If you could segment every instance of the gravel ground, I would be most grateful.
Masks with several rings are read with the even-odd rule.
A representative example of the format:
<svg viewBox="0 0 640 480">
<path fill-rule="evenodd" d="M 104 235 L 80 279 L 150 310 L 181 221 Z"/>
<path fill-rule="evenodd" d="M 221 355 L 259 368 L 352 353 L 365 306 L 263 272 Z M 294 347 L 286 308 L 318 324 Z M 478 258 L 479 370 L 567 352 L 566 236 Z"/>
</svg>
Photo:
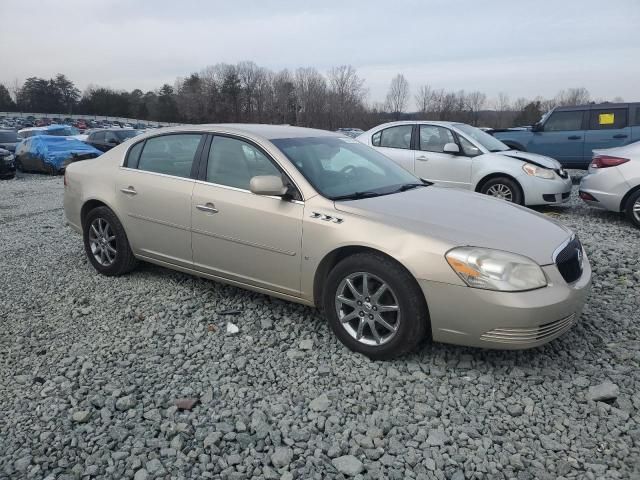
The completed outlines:
<svg viewBox="0 0 640 480">
<path fill-rule="evenodd" d="M 80 237 L 63 225 L 62 178 L 20 174 L 18 179 L 0 183 L 0 478 L 126 478 L 317 479 L 332 478 L 437 479 L 492 478 L 545 479 L 568 478 L 640 478 L 640 233 L 616 215 L 587 208 L 575 197 L 565 206 L 540 209 L 577 230 L 589 254 L 595 273 L 593 293 L 579 325 L 550 345 L 524 352 L 487 351 L 442 345 L 426 345 L 421 351 L 391 362 L 373 362 L 342 347 L 315 310 L 145 264 L 124 278 L 98 276 L 85 258 Z M 228 321 L 238 326 L 236 334 L 227 331 Z"/>
</svg>

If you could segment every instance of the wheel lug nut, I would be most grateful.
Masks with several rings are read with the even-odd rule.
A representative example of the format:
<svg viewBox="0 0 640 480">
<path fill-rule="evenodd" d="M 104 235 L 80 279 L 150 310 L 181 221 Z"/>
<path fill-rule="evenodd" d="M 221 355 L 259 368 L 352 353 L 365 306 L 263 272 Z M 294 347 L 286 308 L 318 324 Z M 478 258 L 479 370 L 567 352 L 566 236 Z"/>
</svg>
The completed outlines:
<svg viewBox="0 0 640 480">
<path fill-rule="evenodd" d="M 373 306 L 373 310 L 376 311 L 378 310 L 377 306 Z"/>
<path fill-rule="evenodd" d="M 366 302 L 369 302 L 370 300 L 369 296 L 368 298 L 367 296 L 365 299 Z"/>
<path fill-rule="evenodd" d="M 371 314 L 369 314 L 369 319 L 373 319 L 375 317 Z"/>
<path fill-rule="evenodd" d="M 363 317 L 364 316 L 364 312 L 362 311 L 360 311 L 359 314 L 359 316 Z"/>
<path fill-rule="evenodd" d="M 357 301 L 357 303 L 360 307 L 362 305 L 362 301 Z"/>
</svg>

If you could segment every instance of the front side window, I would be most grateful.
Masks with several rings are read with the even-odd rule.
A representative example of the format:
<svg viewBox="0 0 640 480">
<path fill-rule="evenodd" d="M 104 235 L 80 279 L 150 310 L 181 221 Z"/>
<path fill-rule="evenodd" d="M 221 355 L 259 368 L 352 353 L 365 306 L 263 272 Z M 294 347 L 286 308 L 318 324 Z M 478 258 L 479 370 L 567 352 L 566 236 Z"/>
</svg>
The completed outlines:
<svg viewBox="0 0 640 480">
<path fill-rule="evenodd" d="M 452 132 L 448 129 L 443 127 L 431 125 L 420 125 L 420 139 L 419 146 L 420 150 L 425 151 L 441 153 L 444 151 L 444 146 L 448 143 L 456 143 Z"/>
<path fill-rule="evenodd" d="M 583 111 L 554 111 L 544 125 L 544 132 L 563 131 L 571 131 L 582 130 Z"/>
<path fill-rule="evenodd" d="M 170 134 L 147 139 L 140 155 L 137 168 L 141 170 L 181 177 L 189 178 L 197 149 L 202 137 L 202 134 Z"/>
<path fill-rule="evenodd" d="M 619 129 L 627 127 L 627 108 L 620 108 L 618 109 L 612 109 L 592 110 L 590 113 L 590 121 L 589 130 L 598 130 Z"/>
<path fill-rule="evenodd" d="M 420 180 L 385 156 L 373 149 L 351 138 L 322 136 L 318 137 L 280 139 L 271 140 L 284 154 L 319 193 L 330 199 L 354 195 L 380 195 L 393 193 L 406 184 L 421 184 Z"/>
<path fill-rule="evenodd" d="M 246 190 L 250 190 L 250 181 L 252 177 L 270 175 L 280 176 L 281 172 L 263 152 L 251 144 L 241 140 L 229 137 L 215 136 L 209 154 L 207 168 L 207 181 L 217 184 Z"/>
<path fill-rule="evenodd" d="M 397 126 L 391 127 L 375 133 L 372 137 L 372 143 L 374 146 L 391 148 L 407 149 L 411 149 L 411 138 L 413 126 L 411 125 L 401 125 Z"/>
</svg>

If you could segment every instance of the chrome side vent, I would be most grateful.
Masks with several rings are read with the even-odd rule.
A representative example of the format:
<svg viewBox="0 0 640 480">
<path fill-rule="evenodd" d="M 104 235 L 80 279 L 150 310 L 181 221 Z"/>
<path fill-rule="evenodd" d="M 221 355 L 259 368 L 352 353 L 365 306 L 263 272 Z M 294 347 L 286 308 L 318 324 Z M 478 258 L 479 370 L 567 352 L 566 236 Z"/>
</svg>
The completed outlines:
<svg viewBox="0 0 640 480">
<path fill-rule="evenodd" d="M 324 221 L 325 221 L 339 224 L 344 222 L 342 218 L 335 217 L 317 212 L 311 212 L 313 213 L 309 216 L 312 218 L 316 219 L 320 219 Z"/>
</svg>

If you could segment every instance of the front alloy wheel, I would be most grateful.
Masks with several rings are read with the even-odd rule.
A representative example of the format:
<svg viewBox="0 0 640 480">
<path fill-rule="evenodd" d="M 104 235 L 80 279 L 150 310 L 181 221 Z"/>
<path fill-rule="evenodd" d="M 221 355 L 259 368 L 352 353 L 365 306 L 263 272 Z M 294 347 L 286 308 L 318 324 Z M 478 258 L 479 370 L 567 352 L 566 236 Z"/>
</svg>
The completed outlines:
<svg viewBox="0 0 640 480">
<path fill-rule="evenodd" d="M 336 312 L 343 328 L 357 341 L 366 345 L 379 345 L 387 343 L 396 335 L 401 321 L 401 310 L 396 296 L 389 285 L 373 274 L 362 272 L 357 272 L 346 276 L 339 285 L 335 297 L 335 304 Z"/>
<path fill-rule="evenodd" d="M 513 193 L 511 189 L 506 185 L 498 183 L 493 185 L 487 189 L 486 195 L 493 196 L 497 198 L 505 200 L 510 202 L 513 201 Z"/>
<path fill-rule="evenodd" d="M 373 359 L 381 360 L 392 358 L 415 349 L 430 334 L 430 325 L 425 297 L 417 282 L 407 269 L 393 259 L 378 252 L 368 251 L 348 256 L 335 265 L 329 273 L 324 285 L 321 305 L 333 331 L 340 341 L 352 350 L 363 354 Z"/>
<path fill-rule="evenodd" d="M 497 177 L 489 180 L 481 186 L 480 192 L 487 195 L 510 202 L 523 205 L 523 195 L 519 186 L 515 181 L 507 177 Z"/>
</svg>

